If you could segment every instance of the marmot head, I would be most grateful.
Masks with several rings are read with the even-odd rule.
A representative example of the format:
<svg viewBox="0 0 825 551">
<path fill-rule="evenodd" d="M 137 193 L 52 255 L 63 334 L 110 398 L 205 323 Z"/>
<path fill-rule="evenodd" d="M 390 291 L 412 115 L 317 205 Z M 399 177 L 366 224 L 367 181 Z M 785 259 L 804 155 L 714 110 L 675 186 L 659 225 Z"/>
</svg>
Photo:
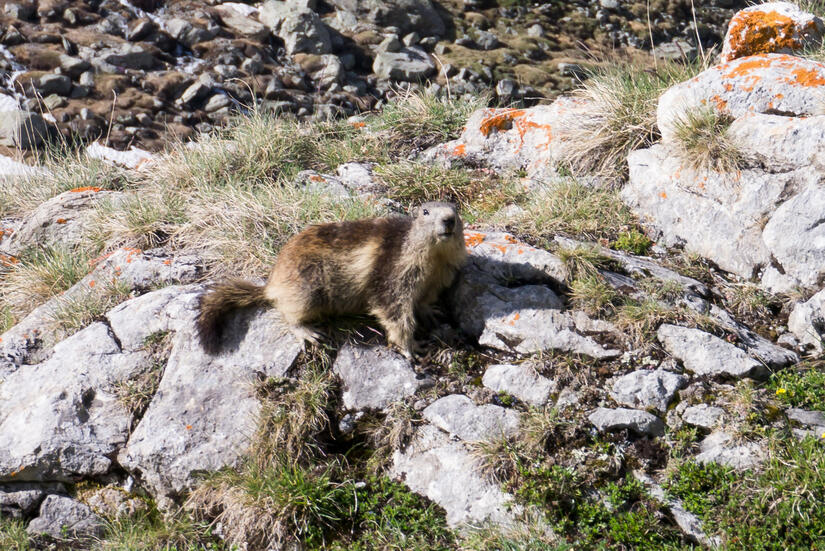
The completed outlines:
<svg viewBox="0 0 825 551">
<path fill-rule="evenodd" d="M 463 223 L 454 204 L 443 202 L 429 202 L 422 205 L 415 210 L 412 232 L 419 238 L 435 243 L 441 243 L 458 240 L 463 244 Z"/>
</svg>

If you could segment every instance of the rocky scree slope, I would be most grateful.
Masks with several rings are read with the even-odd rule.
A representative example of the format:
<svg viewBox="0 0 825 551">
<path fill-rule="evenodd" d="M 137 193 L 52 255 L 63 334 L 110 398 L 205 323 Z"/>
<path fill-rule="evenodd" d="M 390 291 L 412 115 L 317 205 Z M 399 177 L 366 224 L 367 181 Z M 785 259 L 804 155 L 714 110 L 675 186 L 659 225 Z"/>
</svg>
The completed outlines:
<svg viewBox="0 0 825 551">
<path fill-rule="evenodd" d="M 106 138 L 107 144 L 123 150 L 132 145 L 151 150 L 160 149 L 170 139 L 185 139 L 224 123 L 230 114 L 254 106 L 297 115 L 327 118 L 376 109 L 400 87 L 428 87 L 458 96 L 493 91 L 499 102 L 532 101 L 570 88 L 575 78 L 582 78 L 583 48 L 598 57 L 619 48 L 650 48 L 646 4 L 590 1 L 559 3 L 432 2 L 428 0 L 351 1 L 275 0 L 259 3 L 180 1 L 31 1 L 5 2 L 0 13 L 0 68 L 3 72 L 0 108 L 0 145 L 32 148 L 58 133 L 70 142 Z M 706 48 L 721 41 L 724 26 L 737 2 L 719 2 L 697 8 L 698 32 L 690 26 L 690 2 L 653 2 L 650 9 L 653 39 L 663 57 L 695 56 L 697 35 Z"/>
<path fill-rule="evenodd" d="M 629 176 L 620 193 L 598 188 L 599 176 L 587 178 L 590 188 L 561 173 L 574 142 L 554 129 L 590 118 L 594 107 L 578 96 L 527 109 L 481 109 L 469 117 L 462 132 L 413 161 L 386 157 L 382 163 L 350 162 L 375 150 L 352 148 L 347 162 L 281 175 L 285 181 L 259 180 L 232 198 L 260 206 L 265 197 L 343 209 L 347 216 L 396 210 L 431 195 L 460 201 L 468 226 L 464 236 L 470 257 L 455 288 L 444 298 L 441 322 L 428 336 L 428 355 L 415 366 L 387 347 L 369 319 L 335 321 L 325 348 L 306 350 L 282 329 L 276 312 L 250 308 L 232 317 L 224 355 L 206 356 L 193 337 L 193 322 L 204 279 L 218 273 L 220 255 L 182 240 L 184 222 L 163 211 L 166 234 L 151 228 L 153 249 L 114 246 L 89 264 L 66 291 L 18 317 L 0 336 L 0 505 L 39 541 L 101 535 L 105 519 L 134 515 L 141 506 L 186 511 L 211 523 L 219 541 L 264 548 L 288 541 L 310 548 L 368 537 L 367 523 L 347 526 L 358 514 L 338 509 L 304 524 L 289 524 L 242 483 L 272 467 L 311 475 L 325 489 L 343 488 L 368 495 L 381 485 L 367 474 L 372 469 L 437 505 L 442 525 L 458 531 L 439 540 L 440 547 L 485 548 L 469 526 L 485 525 L 481 540 L 623 548 L 755 546 L 784 541 L 788 548 L 809 549 L 823 529 L 823 485 L 810 475 L 824 462 L 825 403 L 821 394 L 823 325 L 821 178 L 818 161 L 824 146 L 815 110 L 825 85 L 823 64 L 785 51 L 785 41 L 764 40 L 725 50 L 729 59 L 669 88 L 658 100 L 659 142 L 628 155 Z M 167 189 L 182 184 L 168 176 L 190 156 L 237 163 L 245 144 L 223 138 L 154 158 L 119 176 L 133 182 L 116 191 L 80 187 L 55 196 L 27 215 L 3 223 L 3 290 L 40 245 L 79 247 L 95 235 L 94 218 L 153 190 L 149 174 L 161 172 Z M 736 145 L 732 164 L 715 162 L 732 151 L 726 144 L 699 165 L 690 158 L 683 128 L 705 132 L 705 121 Z M 392 137 L 366 118 L 338 128 L 336 148 L 373 136 L 385 143 Z M 204 180 L 184 188 L 191 208 L 230 192 Z M 782 2 L 753 7 L 769 14 L 796 9 Z M 802 13 L 803 28 L 816 33 L 822 23 Z M 313 508 L 329 503 L 314 493 Z M 691 123 L 684 111 L 705 117 Z"/>
</svg>

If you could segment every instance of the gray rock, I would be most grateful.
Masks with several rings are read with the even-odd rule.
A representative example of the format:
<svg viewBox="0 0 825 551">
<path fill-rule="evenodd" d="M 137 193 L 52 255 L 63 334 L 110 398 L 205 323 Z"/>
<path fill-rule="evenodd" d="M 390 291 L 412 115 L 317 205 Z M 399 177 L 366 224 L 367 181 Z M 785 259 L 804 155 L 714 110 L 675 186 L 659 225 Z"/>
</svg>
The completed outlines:
<svg viewBox="0 0 825 551">
<path fill-rule="evenodd" d="M 520 364 L 518 365 L 492 365 L 487 368 L 482 379 L 483 385 L 497 392 L 505 392 L 530 405 L 541 406 L 545 405 L 550 398 L 551 393 L 555 390 L 556 386 L 555 382 L 538 374 L 530 364 Z"/>
<path fill-rule="evenodd" d="M 518 429 L 520 417 L 516 411 L 489 404 L 476 406 L 471 399 L 463 395 L 453 394 L 442 398 L 434 402 L 424 409 L 423 416 L 435 426 L 465 441 L 486 441 L 515 434 Z"/>
<path fill-rule="evenodd" d="M 405 46 L 399 39 L 396 35 L 391 35 L 387 37 L 376 47 L 377 51 L 384 52 L 389 52 L 393 53 L 398 52 Z"/>
<path fill-rule="evenodd" d="M 317 13 L 298 2 L 291 0 L 284 2 L 273 0 L 268 0 L 260 7 L 259 19 L 265 25 L 276 35 L 283 39 L 288 53 L 292 54 L 300 52 L 318 54 L 331 53 L 332 45 L 329 32 Z"/>
<path fill-rule="evenodd" d="M 480 30 L 476 31 L 475 42 L 479 47 L 480 49 L 489 51 L 494 49 L 500 46 L 500 43 L 496 35 L 487 31 Z"/>
<path fill-rule="evenodd" d="M 95 190 L 77 191 L 67 191 L 41 204 L 25 217 L 24 221 L 11 238 L 0 243 L 0 252 L 10 255 L 18 255 L 25 249 L 33 247 L 63 247 L 70 248 L 78 245 L 87 238 L 98 206 L 102 200 L 112 200 L 121 195 L 117 192 Z"/>
<path fill-rule="evenodd" d="M 245 13 L 234 3 L 219 4 L 214 8 L 221 20 L 221 22 L 235 33 L 263 41 L 269 34 L 269 30 L 265 25 L 251 17 L 249 13 Z"/>
<path fill-rule="evenodd" d="M 665 426 L 661 419 L 647 412 L 638 410 L 622 408 L 599 408 L 588 416 L 589 421 L 601 432 L 625 429 L 629 429 L 638 434 L 653 436 L 662 436 L 664 433 Z"/>
<path fill-rule="evenodd" d="M 67 537 L 88 537 L 101 535 L 105 527 L 102 519 L 92 512 L 88 506 L 68 497 L 55 495 L 49 495 L 43 502 L 40 508 L 40 515 L 29 523 L 26 530 L 31 536 L 45 534 L 54 538 L 61 539 Z"/>
<path fill-rule="evenodd" d="M 266 377 L 284 377 L 302 348 L 300 343 L 281 323 L 277 311 L 256 309 L 239 311 L 228 321 L 221 354 L 212 356 L 203 351 L 193 333 L 200 289 L 184 288 L 179 293 L 150 294 L 127 303 L 109 314 L 109 320 L 125 348 L 137 345 L 149 334 L 162 328 L 175 329 L 170 356 L 158 389 L 147 410 L 118 457 L 118 461 L 156 495 L 174 497 L 192 487 L 199 474 L 235 464 L 244 453 L 254 430 L 260 404 L 256 397 L 255 382 L 259 373 Z"/>
<path fill-rule="evenodd" d="M 77 78 L 84 72 L 91 68 L 91 64 L 84 60 L 71 56 L 60 54 L 59 59 L 61 71 L 64 74 L 72 78 Z"/>
<path fill-rule="evenodd" d="M 440 37 L 447 31 L 444 23 L 430 0 L 330 0 L 332 4 L 341 11 L 354 14 L 358 21 L 368 23 L 383 28 L 394 26 L 399 29 L 399 35 L 417 31 L 423 36 L 435 35 Z"/>
<path fill-rule="evenodd" d="M 47 96 L 52 94 L 56 94 L 60 96 L 67 96 L 71 90 L 72 84 L 71 80 L 68 76 L 55 74 L 45 74 L 37 79 L 33 84 L 34 87 L 41 96 Z"/>
<path fill-rule="evenodd" d="M 425 51 L 417 47 L 406 47 L 397 52 L 378 52 L 373 63 L 373 71 L 379 78 L 415 82 L 423 80 L 435 73 L 436 69 L 435 63 Z"/>
<path fill-rule="evenodd" d="M 190 48 L 195 44 L 213 39 L 219 33 L 219 27 L 205 28 L 193 24 L 183 19 L 177 18 L 173 18 L 165 21 L 165 30 L 176 40 L 182 44 Z"/>
<path fill-rule="evenodd" d="M 148 50 L 138 44 L 132 44 L 126 43 L 114 48 L 106 48 L 98 52 L 91 63 L 105 70 L 112 68 L 123 68 L 141 70 L 149 70 L 154 68 L 159 64 L 159 60 Z"/>
<path fill-rule="evenodd" d="M 773 369 L 780 369 L 799 361 L 798 356 L 793 352 L 775 344 L 762 337 L 734 319 L 729 313 L 711 304 L 708 314 L 726 330 L 735 334 L 740 344 L 751 357 Z"/>
<path fill-rule="evenodd" d="M 516 281 L 522 283 L 551 283 L 562 286 L 569 276 L 569 272 L 564 262 L 557 256 L 545 250 L 533 247 L 516 239 L 513 235 L 501 232 L 484 232 L 465 230 L 465 239 L 470 255 L 467 263 L 503 286 Z"/>
<path fill-rule="evenodd" d="M 660 369 L 653 371 L 641 370 L 619 377 L 614 381 L 610 395 L 618 403 L 635 408 L 652 409 L 662 413 L 666 412 L 668 405 L 678 390 L 685 387 L 688 381 L 686 377 Z"/>
<path fill-rule="evenodd" d="M 359 195 L 379 193 L 383 188 L 375 179 L 373 171 L 373 165 L 369 163 L 364 163 L 352 162 L 339 165 L 336 169 L 336 174 L 342 185 L 351 191 Z"/>
<path fill-rule="evenodd" d="M 410 362 L 398 354 L 383 347 L 364 347 L 347 344 L 339 352 L 333 365 L 333 371 L 342 379 L 343 385 L 342 399 L 345 410 L 384 409 L 393 402 L 411 395 L 421 389 L 435 384 L 431 379 L 417 375 Z"/>
<path fill-rule="evenodd" d="M 197 81 L 185 89 L 178 100 L 182 105 L 190 105 L 206 98 L 211 93 L 213 88 L 211 83 L 198 79 Z"/>
<path fill-rule="evenodd" d="M 18 109 L 0 111 L 0 145 L 15 147 L 23 149 L 32 149 L 47 141 L 48 133 L 45 121 L 40 114 Z"/>
<path fill-rule="evenodd" d="M 700 443 L 700 453 L 695 457 L 696 461 L 703 463 L 716 463 L 741 470 L 747 469 L 758 466 L 764 459 L 762 448 L 756 443 L 752 442 L 734 443 L 733 438 L 728 432 L 719 431 L 710 434 Z"/>
<path fill-rule="evenodd" d="M 706 404 L 698 404 L 698 405 L 687 407 L 682 414 L 682 419 L 685 423 L 707 429 L 712 429 L 718 425 L 724 414 L 724 409 Z"/>
<path fill-rule="evenodd" d="M 204 106 L 204 111 L 211 113 L 216 111 L 224 107 L 232 106 L 232 101 L 227 95 L 223 94 L 215 94 L 208 100 Z"/>
<path fill-rule="evenodd" d="M 822 290 L 806 301 L 798 304 L 794 307 L 788 320 L 788 330 L 807 348 L 814 354 L 822 354 L 825 350 L 825 290 Z"/>
<path fill-rule="evenodd" d="M 128 438 L 132 415 L 119 400 L 115 390 L 118 383 L 131 379 L 149 367 L 150 359 L 144 351 L 124 353 L 111 329 L 104 323 L 97 322 L 56 345 L 52 357 L 41 364 L 28 366 L 9 375 L 0 385 L 0 480 L 50 480 L 71 481 L 81 477 L 100 477 L 108 472 L 112 464 L 111 459 Z"/>
<path fill-rule="evenodd" d="M 512 496 L 503 492 L 499 485 L 490 481 L 478 472 L 478 462 L 463 443 L 451 440 L 447 434 L 429 424 L 418 429 L 409 445 L 404 449 L 395 451 L 390 475 L 400 480 L 413 491 L 425 496 L 445 509 L 447 522 L 451 527 L 488 522 L 494 524 L 511 525 L 521 508 L 512 503 Z"/>
<path fill-rule="evenodd" d="M 0 516 L 7 518 L 29 518 L 33 516 L 46 496 L 53 493 L 65 493 L 65 487 L 59 483 L 49 483 L 45 484 L 25 482 L 13 482 L 5 484 L 0 484 Z"/>
<path fill-rule="evenodd" d="M 34 15 L 35 9 L 33 4 L 27 2 L 25 3 L 8 3 L 4 5 L 3 11 L 10 16 L 20 20 L 28 20 Z"/>
<path fill-rule="evenodd" d="M 789 419 L 808 426 L 825 427 L 825 412 L 806 410 L 799 408 L 788 408 L 785 412 Z"/>
<path fill-rule="evenodd" d="M 538 38 L 543 37 L 545 33 L 543 28 L 541 24 L 536 23 L 527 28 L 527 35 L 534 38 Z"/>
<path fill-rule="evenodd" d="M 657 338 L 668 352 L 683 363 L 685 369 L 699 375 L 722 376 L 737 378 L 748 377 L 758 379 L 767 377 L 769 371 L 762 363 L 747 355 L 745 351 L 712 335 L 697 329 L 681 327 L 668 324 L 664 324 L 657 330 Z"/>
</svg>

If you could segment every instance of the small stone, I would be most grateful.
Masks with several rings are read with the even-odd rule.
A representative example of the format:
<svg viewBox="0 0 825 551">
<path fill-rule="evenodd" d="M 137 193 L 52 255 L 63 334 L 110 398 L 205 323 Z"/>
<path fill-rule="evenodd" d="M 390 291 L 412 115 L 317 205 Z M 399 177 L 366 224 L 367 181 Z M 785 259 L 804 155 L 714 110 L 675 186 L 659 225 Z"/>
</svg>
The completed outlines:
<svg viewBox="0 0 825 551">
<path fill-rule="evenodd" d="M 420 36 L 417 32 L 413 32 L 406 35 L 402 38 L 403 44 L 406 46 L 414 46 L 420 42 Z"/>
<path fill-rule="evenodd" d="M 707 429 L 713 429 L 719 422 L 724 414 L 724 410 L 719 407 L 711 406 L 707 404 L 698 404 L 698 405 L 687 407 L 682 414 L 682 419 L 685 423 Z"/>
<path fill-rule="evenodd" d="M 700 452 L 695 459 L 701 463 L 716 463 L 742 470 L 754 467 L 761 463 L 764 458 L 761 447 L 756 442 L 747 442 L 740 444 L 732 444 L 733 437 L 727 432 L 720 431 L 712 433 L 703 440 L 700 445 Z"/>
<path fill-rule="evenodd" d="M 377 47 L 379 51 L 396 53 L 400 51 L 404 46 L 397 36 L 392 35 L 385 38 Z"/>
<path fill-rule="evenodd" d="M 423 416 L 435 426 L 466 441 L 474 441 L 491 440 L 499 437 L 512 435 L 518 430 L 519 422 L 519 415 L 516 411 L 489 404 L 477 406 L 468 397 L 463 395 L 453 394 L 439 399 L 424 409 Z"/>
<path fill-rule="evenodd" d="M 677 391 L 687 385 L 687 377 L 660 369 L 654 371 L 640 370 L 617 378 L 613 384 L 610 396 L 618 403 L 636 408 L 653 409 L 661 413 L 666 412 L 668 405 Z"/>
<path fill-rule="evenodd" d="M 529 405 L 542 406 L 548 402 L 550 395 L 555 389 L 555 382 L 538 374 L 534 368 L 528 364 L 518 365 L 492 365 L 487 368 L 482 379 L 482 385 L 496 392 L 507 392 Z"/>
<path fill-rule="evenodd" d="M 665 426 L 662 420 L 655 416 L 647 412 L 638 410 L 622 408 L 609 409 L 607 408 L 599 408 L 588 416 L 589 421 L 601 432 L 625 429 L 629 429 L 640 435 L 660 436 L 664 435 Z"/>
<path fill-rule="evenodd" d="M 215 94 L 207 101 L 203 108 L 207 113 L 211 113 L 216 111 L 222 108 L 232 105 L 232 100 L 225 94 Z"/>
<path fill-rule="evenodd" d="M 543 37 L 545 33 L 544 28 L 540 24 L 536 23 L 527 28 L 527 35 L 534 38 L 539 38 Z"/>
<path fill-rule="evenodd" d="M 30 522 L 26 530 L 29 535 L 36 535 L 47 534 L 51 537 L 61 539 L 67 537 L 84 537 L 101 535 L 104 527 L 103 522 L 98 516 L 93 513 L 89 507 L 68 497 L 54 495 L 50 495 L 45 498 L 40 508 L 40 515 Z"/>
<path fill-rule="evenodd" d="M 492 33 L 487 31 L 480 31 L 482 30 L 476 32 L 476 37 L 474 42 L 483 50 L 487 51 L 492 50 L 500 46 L 500 42 L 496 36 Z"/>
<path fill-rule="evenodd" d="M 735 378 L 741 378 L 748 377 L 758 379 L 768 376 L 768 370 L 762 363 L 747 355 L 745 351 L 710 334 L 697 329 L 681 327 L 664 323 L 657 331 L 657 337 L 667 351 L 682 362 L 686 369 L 698 375 L 725 376 Z"/>
</svg>

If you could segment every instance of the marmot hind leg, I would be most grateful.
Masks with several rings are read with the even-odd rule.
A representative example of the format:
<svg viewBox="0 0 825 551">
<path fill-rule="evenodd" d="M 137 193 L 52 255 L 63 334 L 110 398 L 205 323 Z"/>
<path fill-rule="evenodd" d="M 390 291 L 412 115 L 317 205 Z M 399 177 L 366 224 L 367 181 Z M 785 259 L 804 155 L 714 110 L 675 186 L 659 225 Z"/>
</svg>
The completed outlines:
<svg viewBox="0 0 825 551">
<path fill-rule="evenodd" d="M 384 311 L 375 311 L 374 314 L 387 332 L 387 337 L 388 343 L 397 347 L 406 358 L 412 361 L 422 354 L 424 350 L 421 344 L 414 339 L 415 326 L 415 315 L 411 312 L 395 312 L 389 315 Z"/>
</svg>

